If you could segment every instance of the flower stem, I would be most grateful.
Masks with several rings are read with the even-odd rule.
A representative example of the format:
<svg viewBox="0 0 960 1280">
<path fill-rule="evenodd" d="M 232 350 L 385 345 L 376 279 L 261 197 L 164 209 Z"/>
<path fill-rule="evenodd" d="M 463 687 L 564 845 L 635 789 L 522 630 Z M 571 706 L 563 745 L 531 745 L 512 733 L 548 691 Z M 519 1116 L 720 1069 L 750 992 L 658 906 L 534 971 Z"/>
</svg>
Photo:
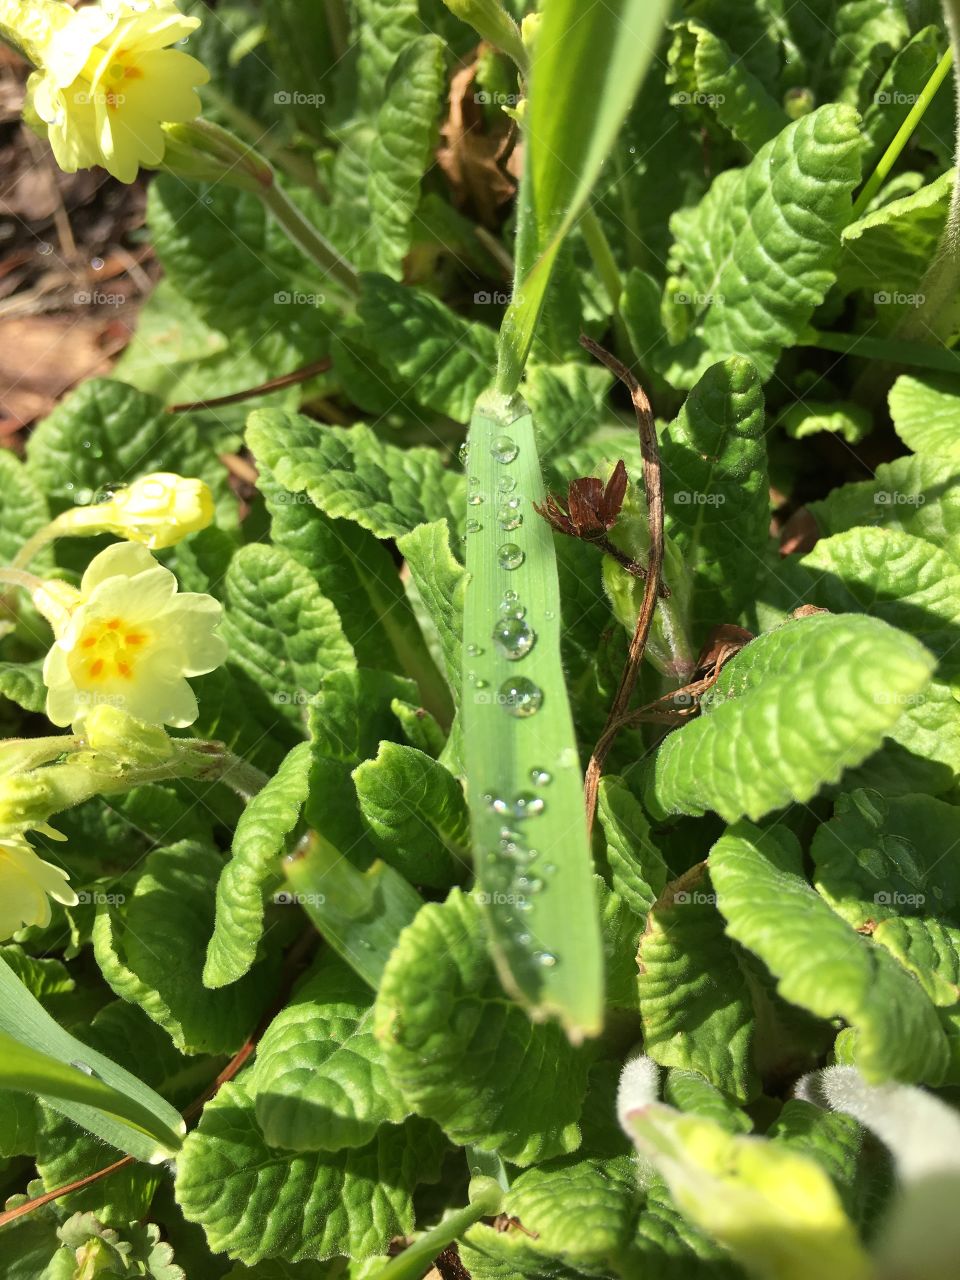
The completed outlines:
<svg viewBox="0 0 960 1280">
<path fill-rule="evenodd" d="M 378 1272 L 377 1280 L 418 1280 L 441 1252 L 456 1240 L 471 1226 L 482 1218 L 497 1215 L 505 1192 L 493 1179 L 476 1179 L 472 1187 L 481 1184 L 468 1205 L 456 1210 L 448 1211 L 439 1223 L 424 1234 L 400 1254 L 393 1258 Z"/>
<path fill-rule="evenodd" d="M 874 171 L 862 189 L 854 205 L 852 217 L 855 221 L 864 214 L 918 125 L 934 96 L 951 68 L 953 61 L 953 49 L 951 45 L 943 55 L 904 121 L 878 163 Z"/>
<path fill-rule="evenodd" d="M 333 246 L 305 216 L 275 181 L 271 186 L 262 188 L 258 192 L 260 199 L 284 230 L 295 245 L 323 271 L 350 293 L 356 295 L 359 291 L 359 277 L 355 268 L 345 259 L 341 257 Z"/>
</svg>

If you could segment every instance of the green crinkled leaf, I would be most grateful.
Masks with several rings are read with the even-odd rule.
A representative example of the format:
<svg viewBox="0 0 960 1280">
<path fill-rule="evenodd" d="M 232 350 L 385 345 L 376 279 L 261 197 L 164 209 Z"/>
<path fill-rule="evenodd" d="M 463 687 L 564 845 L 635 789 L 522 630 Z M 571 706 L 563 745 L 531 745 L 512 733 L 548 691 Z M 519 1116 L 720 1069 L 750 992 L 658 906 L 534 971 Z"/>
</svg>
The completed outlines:
<svg viewBox="0 0 960 1280">
<path fill-rule="evenodd" d="M 375 1008 L 375 1032 L 383 1046 L 387 1070 L 407 1102 L 417 1113 L 438 1123 L 453 1141 L 499 1152 L 502 1158 L 523 1165 L 574 1150 L 580 1143 L 579 1116 L 585 1094 L 589 1051 L 572 1047 L 557 1023 L 531 1023 L 523 1009 L 505 999 L 486 946 L 481 907 L 455 889 L 444 904 L 427 904 L 403 933 L 384 973 Z"/>
<path fill-rule="evenodd" d="M 119 910 L 99 907 L 94 932 L 95 955 L 107 982 L 121 999 L 137 1004 L 167 1032 L 182 1053 L 230 1053 L 238 1049 L 255 1025 L 265 1002 L 274 990 L 275 965 L 266 962 L 223 991 L 210 991 L 201 984 L 205 947 L 214 925 L 213 886 L 222 868 L 221 855 L 205 845 L 184 841 L 149 853 L 130 896 Z"/>
<path fill-rule="evenodd" d="M 55 957 L 36 957 L 25 952 L 22 947 L 12 944 L 0 945 L 0 956 L 8 968 L 12 970 L 33 996 L 42 1002 L 52 996 L 73 992 L 76 985 L 63 963 Z"/>
<path fill-rule="evenodd" d="M 376 117 L 376 134 L 370 149 L 368 191 L 372 236 L 376 244 L 379 268 L 394 279 L 402 279 L 403 260 L 411 245 L 412 225 L 420 195 L 420 181 L 432 161 L 442 97 L 446 82 L 444 44 L 437 36 L 427 34 L 404 47 L 392 69 L 383 90 L 384 98 Z"/>
<path fill-rule="evenodd" d="M 216 893 L 216 917 L 214 931 L 208 944 L 202 982 L 210 988 L 222 987 L 241 978 L 253 965 L 264 927 L 264 892 L 272 880 L 279 879 L 279 859 L 286 847 L 287 838 L 296 825 L 307 796 L 311 763 L 310 744 L 302 743 L 295 747 L 263 789 L 248 802 L 237 824 L 232 843 L 230 860 L 220 873 Z"/>
<path fill-rule="evenodd" d="M 349 519 L 334 520 L 319 509 L 304 492 L 290 493 L 275 482 L 261 458 L 258 486 L 264 494 L 271 517 L 271 542 L 294 556 L 313 576 L 322 593 L 333 603 L 341 618 L 343 629 L 361 665 L 401 671 L 400 660 L 416 654 L 421 663 L 428 662 L 414 617 L 405 598 L 397 567 L 389 552 L 368 530 Z"/>
<path fill-rule="evenodd" d="M 944 35 L 937 26 L 930 25 L 922 28 L 901 48 L 885 71 L 872 100 L 863 112 L 862 130 L 870 148 L 864 158 L 864 172 L 871 172 L 907 117 L 935 68 L 943 51 Z"/>
<path fill-rule="evenodd" d="M 869 434 L 873 426 L 872 414 L 862 406 L 850 401 L 826 402 L 804 399 L 791 405 L 782 415 L 779 420 L 787 435 L 794 439 L 802 439 L 825 431 L 842 437 L 848 444 L 855 445 Z"/>
<path fill-rule="evenodd" d="M 767 545 L 770 507 L 764 436 L 764 399 L 757 372 L 749 361 L 735 357 L 708 369 L 690 393 L 678 417 L 663 433 L 661 459 L 664 482 L 666 527 L 694 580 L 692 609 L 700 642 L 712 626 L 738 620 L 753 602 L 758 574 Z"/>
<path fill-rule="evenodd" d="M 924 538 L 947 551 L 956 560 L 960 560 L 960 463 L 943 457 L 920 454 L 901 458 L 877 466 L 874 480 L 845 485 L 832 491 L 824 500 L 810 504 L 809 508 L 823 532 L 835 534 L 857 526 L 879 525 Z"/>
<path fill-rule="evenodd" d="M 358 43 L 357 79 L 358 89 L 357 107 L 362 112 L 373 112 L 382 101 L 383 87 L 400 54 L 423 30 L 419 17 L 417 0 L 356 0 Z"/>
<path fill-rule="evenodd" d="M 698 206 L 675 213 L 670 223 L 676 240 L 670 258 L 671 280 L 663 303 L 670 340 L 648 354 L 653 366 L 675 386 L 690 387 L 713 362 L 737 354 L 753 359 L 764 382 L 771 376 L 782 349 L 792 346 L 833 283 L 841 232 L 850 215 L 850 193 L 860 179 L 860 145 L 856 113 L 849 107 L 829 103 L 790 125 L 759 151 L 747 168 L 722 172 Z M 650 343 L 641 341 L 638 350 L 645 350 Z M 628 290 L 639 287 L 630 279 Z"/>
<path fill-rule="evenodd" d="M 789 1098 L 768 1133 L 769 1137 L 797 1152 L 812 1157 L 830 1176 L 847 1212 L 854 1221 L 861 1221 L 864 1210 L 864 1200 L 869 1193 L 866 1177 L 862 1179 L 860 1156 L 863 1143 L 863 1130 L 853 1117 L 838 1111 L 828 1111 L 798 1098 Z"/>
<path fill-rule="evenodd" d="M 49 522 L 50 516 L 43 488 L 32 477 L 27 467 L 8 449 L 1 449 L 0 454 L 0 564 L 11 564 L 17 553 L 30 536 Z M 38 558 L 35 565 L 43 565 L 43 560 Z M 49 552 L 46 558 L 49 563 Z"/>
<path fill-rule="evenodd" d="M 439 757 L 444 748 L 446 737 L 441 727 L 425 708 L 395 698 L 391 704 L 391 710 L 399 722 L 404 735 L 409 745 L 434 759 Z"/>
<path fill-rule="evenodd" d="M 895 382 L 889 393 L 890 412 L 896 432 L 907 448 L 916 454 L 927 455 L 946 460 L 960 460 L 960 380 L 947 375 L 925 374 L 921 376 L 903 374 Z"/>
<path fill-rule="evenodd" d="M 210 483 L 219 502 L 231 502 L 225 473 L 216 450 L 236 438 L 207 430 L 204 436 L 192 417 L 167 415 L 158 399 L 117 381 L 94 379 L 79 384 L 31 434 L 27 449 L 27 475 L 47 494 L 55 514 L 69 506 L 88 504 L 105 484 L 124 483 L 149 472 L 175 470 L 184 475 L 197 475 Z"/>
<path fill-rule="evenodd" d="M 605 403 L 611 380 L 608 371 L 601 366 L 571 362 L 557 365 L 533 364 L 527 368 L 523 397 L 533 413 L 541 460 L 553 454 L 563 454 L 578 446 L 600 426 L 606 416 Z"/>
<path fill-rule="evenodd" d="M 794 800 L 804 802 L 876 749 L 910 703 L 927 686 L 935 660 L 915 639 L 872 617 L 818 615 L 793 621 L 756 639 L 728 663 L 709 696 L 710 711 L 670 734 L 659 749 L 648 779 L 648 799 L 661 812 L 701 814 L 711 808 L 729 822 L 745 815 L 755 819 Z"/>
<path fill-rule="evenodd" d="M 450 550 L 450 530 L 446 518 L 428 524 L 421 524 L 398 540 L 397 545 L 404 557 L 420 600 L 437 634 L 444 672 L 455 703 L 459 702 L 461 694 L 462 664 L 463 604 L 467 581 L 466 571 Z"/>
<path fill-rule="evenodd" d="M 305 706 L 319 690 L 325 678 L 337 671 L 352 671 L 356 665 L 354 652 L 345 636 L 335 606 L 323 596 L 310 573 L 293 556 L 279 548 L 260 544 L 245 547 L 232 558 L 226 580 L 228 606 L 224 623 L 224 634 L 229 645 L 230 659 L 269 694 L 277 709 L 277 715 L 302 725 Z"/>
<path fill-rule="evenodd" d="M 37 713 L 42 712 L 45 706 L 47 690 L 42 677 L 42 660 L 30 663 L 0 662 L 0 694 L 14 702 L 25 710 Z"/>
<path fill-rule="evenodd" d="M 938 1083 L 948 1064 L 948 1044 L 935 1009 L 918 982 L 886 950 L 847 922 L 808 884 L 802 873 L 802 854 L 796 838 L 782 827 L 763 831 L 743 821 L 723 836 L 710 853 L 711 874 L 729 934 L 759 957 L 778 980 L 778 990 L 785 999 L 825 1018 L 843 1017 L 856 1031 L 855 1062 L 868 1080 L 893 1079 Z"/>
<path fill-rule="evenodd" d="M 859 289 L 867 290 L 878 309 L 876 315 L 885 329 L 891 328 L 904 310 L 917 306 L 922 299 L 921 286 L 928 267 L 935 256 L 950 206 L 956 175 L 955 171 L 949 171 L 914 193 L 887 203 L 847 226 L 842 233 L 843 250 L 837 270 L 838 286 L 844 293 Z"/>
<path fill-rule="evenodd" d="M 37 1128 L 39 1113 L 37 1100 L 29 1094 L 0 1089 L 0 1155 L 4 1160 L 17 1155 L 35 1155 L 37 1150 Z"/>
<path fill-rule="evenodd" d="M 649 915 L 638 953 L 640 1009 L 643 1022 L 645 1052 L 661 1065 L 695 1071 L 731 1097 L 748 1102 L 759 1090 L 759 1080 L 752 1059 L 754 1020 L 750 991 L 716 908 L 716 899 L 706 867 L 702 865 L 669 886 Z"/>
<path fill-rule="evenodd" d="M 842 0 L 836 7 L 832 30 L 835 37 L 831 49 L 831 67 L 834 97 L 861 109 L 866 103 L 866 95 L 874 86 L 893 56 L 907 41 L 911 33 L 905 4 L 882 0 Z"/>
<path fill-rule="evenodd" d="M 247 1081 L 248 1090 L 255 1099 L 257 1118 L 267 1145 L 300 1151 L 309 1150 L 336 1151 L 364 1146 L 374 1139 L 381 1125 L 399 1124 L 411 1113 L 385 1068 L 382 1049 L 373 1036 L 372 993 L 368 985 L 341 961 L 328 954 L 272 1023 L 258 1045 L 256 1064 Z"/>
<path fill-rule="evenodd" d="M 251 416 L 246 437 L 254 455 L 268 466 L 280 483 L 292 493 L 306 492 L 325 515 L 353 520 L 380 538 L 395 538 L 414 529 L 421 522 L 446 518 L 463 487 L 463 477 L 444 470 L 440 455 L 432 449 L 417 447 L 404 449 L 381 443 L 370 429 L 362 424 L 349 429 L 322 426 L 301 416 L 261 410 Z"/>
<path fill-rule="evenodd" d="M 364 339 L 392 375 L 412 392 L 419 404 L 463 423 L 468 422 L 477 397 L 489 386 L 496 361 L 496 337 L 490 329 L 465 320 L 428 293 L 403 286 L 383 275 L 367 274 L 363 276 L 359 312 L 364 325 Z"/>
<path fill-rule="evenodd" d="M 606 856 L 614 889 L 628 904 L 642 926 L 647 914 L 665 887 L 669 874 L 662 856 L 652 841 L 649 822 L 642 807 L 621 779 L 608 775 L 602 779 L 599 786 L 597 815 L 606 840 Z"/>
<path fill-rule="evenodd" d="M 376 759 L 363 762 L 352 774 L 362 812 L 378 843 L 381 857 L 407 877 L 412 883 L 444 888 L 464 879 L 472 868 L 469 815 L 462 787 L 447 769 L 420 751 L 390 742 L 381 742 Z"/>
<path fill-rule="evenodd" d="M 663 1092 L 664 1101 L 680 1110 L 710 1118 L 727 1131 L 733 1133 L 749 1133 L 753 1126 L 750 1117 L 704 1077 L 695 1071 L 673 1068 L 668 1071 L 664 1079 Z"/>
<path fill-rule="evenodd" d="M 481 1223 L 471 1227 L 464 1238 L 468 1248 L 499 1259 L 521 1274 L 555 1274 L 557 1264 L 583 1275 L 629 1274 L 628 1261 L 642 1199 L 630 1157 L 603 1161 L 568 1159 L 551 1161 L 522 1173 L 511 1185 L 501 1211 L 523 1224 L 524 1231 L 497 1232 L 496 1228 Z"/>
<path fill-rule="evenodd" d="M 956 670 L 958 659 L 956 649 L 960 634 L 960 566 L 944 552 L 930 546 L 925 540 L 897 530 L 857 528 L 820 541 L 799 565 L 810 585 L 805 589 L 805 601 L 838 612 L 861 612 L 884 621 L 918 639 L 941 658 L 941 669 Z"/>
<path fill-rule="evenodd" d="M 309 708 L 312 762 L 308 800 L 304 813 L 305 824 L 323 835 L 355 865 L 366 869 L 379 853 L 362 817 L 351 773 L 359 764 L 375 755 L 382 740 L 395 738 L 398 724 L 390 708 L 395 697 L 408 699 L 416 694 L 413 684 L 387 672 L 361 669 L 355 672 L 339 672 L 329 678 Z"/>
<path fill-rule="evenodd" d="M 678 87 L 673 94 L 673 101 L 681 105 L 712 110 L 723 127 L 753 154 L 786 127 L 790 120 L 781 105 L 772 98 L 760 80 L 736 58 L 728 45 L 701 22 L 689 21 L 674 26 L 674 41 L 668 56 L 672 71 L 671 82 Z"/>
<path fill-rule="evenodd" d="M 168 279 L 208 325 L 228 336 L 273 376 L 290 371 L 327 352 L 337 314 L 333 298 L 327 298 L 331 282 L 302 255 L 257 197 L 216 183 L 202 189 L 199 199 L 196 186 L 176 177 L 162 175 L 151 186 L 148 215 L 152 239 Z"/>
<path fill-rule="evenodd" d="M 816 868 L 815 881 L 818 890 L 841 917 L 885 948 L 917 979 L 935 1005 L 950 1006 L 960 1000 L 960 873 L 952 856 L 960 831 L 960 810 L 927 795 L 884 798 L 874 791 L 860 791 L 837 797 L 834 819 L 818 828 L 811 849 Z"/>
<path fill-rule="evenodd" d="M 186 1219 L 202 1224 L 211 1250 L 253 1264 L 272 1257 L 294 1262 L 321 1260 L 345 1253 L 357 1259 L 384 1251 L 393 1236 L 407 1234 L 413 1227 L 412 1191 L 418 1182 L 436 1178 L 439 1147 L 435 1130 L 419 1121 L 382 1128 L 370 1144 L 337 1152 L 295 1154 L 267 1147 L 257 1123 L 253 1100 L 243 1082 L 226 1084 L 204 1111 L 198 1128 L 188 1136 L 177 1162 L 176 1196 Z"/>
</svg>

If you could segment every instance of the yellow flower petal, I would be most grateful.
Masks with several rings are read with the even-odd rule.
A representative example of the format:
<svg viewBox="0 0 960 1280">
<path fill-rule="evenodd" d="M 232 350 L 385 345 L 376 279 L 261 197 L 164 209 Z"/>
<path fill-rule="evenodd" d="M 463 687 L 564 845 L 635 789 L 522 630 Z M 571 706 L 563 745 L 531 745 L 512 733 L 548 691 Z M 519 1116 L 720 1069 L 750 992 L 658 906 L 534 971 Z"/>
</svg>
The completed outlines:
<svg viewBox="0 0 960 1280">
<path fill-rule="evenodd" d="M 40 858 L 23 836 L 8 834 L 0 837 L 0 938 L 8 938 L 22 928 L 33 926 L 45 927 L 50 922 L 51 912 L 48 896 L 65 905 L 75 905 L 79 899 L 69 885 L 69 878 L 64 871 Z"/>
</svg>

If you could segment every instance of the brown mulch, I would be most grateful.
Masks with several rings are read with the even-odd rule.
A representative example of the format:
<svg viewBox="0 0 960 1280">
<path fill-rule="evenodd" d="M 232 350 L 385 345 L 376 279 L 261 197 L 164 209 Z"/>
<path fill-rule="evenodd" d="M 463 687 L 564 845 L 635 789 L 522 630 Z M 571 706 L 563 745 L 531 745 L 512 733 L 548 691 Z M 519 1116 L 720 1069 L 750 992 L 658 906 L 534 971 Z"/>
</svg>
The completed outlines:
<svg viewBox="0 0 960 1280">
<path fill-rule="evenodd" d="M 16 55 L 0 45 L 0 415 L 0 446 L 19 447 L 22 433 L 51 410 L 61 396 L 86 377 L 107 373 L 129 340 L 139 307 L 154 283 L 159 272 L 143 232 L 146 191 L 142 181 L 128 188 L 98 170 L 65 175 L 58 168 L 47 145 L 20 122 L 27 67 Z"/>
</svg>

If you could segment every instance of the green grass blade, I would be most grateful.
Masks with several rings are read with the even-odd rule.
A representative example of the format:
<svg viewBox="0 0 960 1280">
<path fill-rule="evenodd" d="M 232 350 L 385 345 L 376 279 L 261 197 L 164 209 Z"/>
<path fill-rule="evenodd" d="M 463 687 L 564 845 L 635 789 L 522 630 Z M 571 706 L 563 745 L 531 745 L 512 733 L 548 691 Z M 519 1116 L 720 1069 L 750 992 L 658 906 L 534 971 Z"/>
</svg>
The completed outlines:
<svg viewBox="0 0 960 1280">
<path fill-rule="evenodd" d="M 554 262 L 562 240 L 580 215 L 652 60 L 670 6 L 668 0 L 549 0 L 534 44 L 528 106 L 524 122 L 526 164 L 519 197 L 515 299 L 508 308 L 501 333 L 497 388 L 508 395 L 517 389 Z"/>
<path fill-rule="evenodd" d="M 68 1033 L 54 1021 L 5 963 L 0 961 L 0 1087 L 34 1093 L 95 1136 L 144 1162 L 155 1163 L 176 1154 L 186 1128 L 178 1112 L 143 1082 Z"/>
<path fill-rule="evenodd" d="M 466 764 L 478 892 L 488 914 L 495 960 L 505 986 L 538 1018 L 556 1016 L 574 1040 L 599 1032 L 603 1020 L 602 952 L 582 794 L 582 778 L 560 656 L 560 600 L 552 531 L 531 505 L 544 499 L 531 414 L 523 404 L 494 395 L 478 403 L 469 431 L 468 485 L 471 503 L 466 544 L 469 581 L 465 601 L 463 714 Z M 517 696 L 509 687 L 516 681 L 530 682 Z M 542 698 L 534 714 L 514 714 L 531 708 Z"/>
</svg>

